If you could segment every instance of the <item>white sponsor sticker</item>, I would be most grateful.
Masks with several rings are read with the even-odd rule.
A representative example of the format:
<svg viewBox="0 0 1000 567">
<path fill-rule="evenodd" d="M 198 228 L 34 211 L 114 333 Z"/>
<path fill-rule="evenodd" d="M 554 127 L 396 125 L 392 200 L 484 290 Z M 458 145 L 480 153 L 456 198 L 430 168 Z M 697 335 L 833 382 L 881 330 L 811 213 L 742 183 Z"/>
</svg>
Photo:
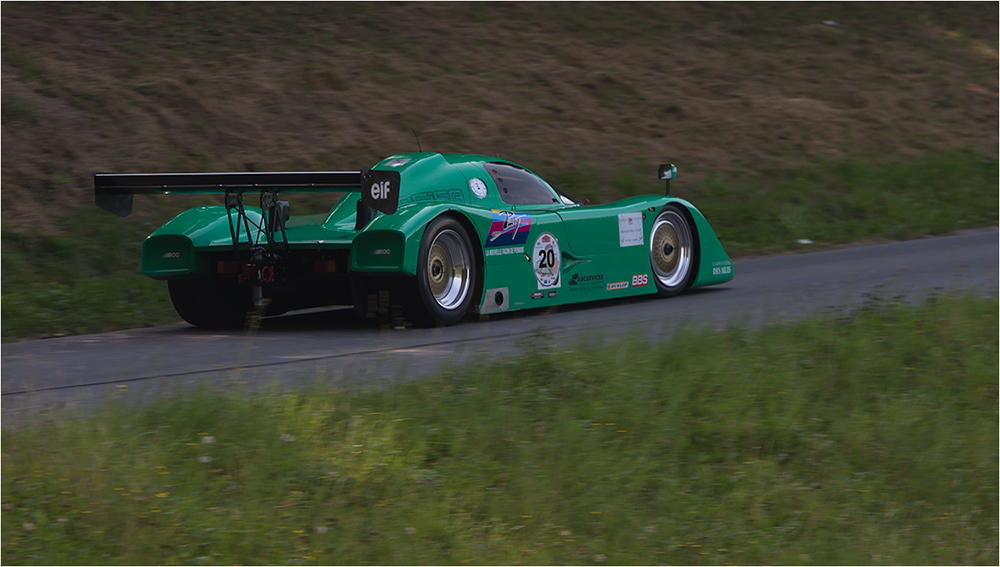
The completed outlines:
<svg viewBox="0 0 1000 567">
<path fill-rule="evenodd" d="M 629 288 L 629 282 L 624 281 L 622 282 L 609 283 L 606 287 L 607 291 L 620 290 Z"/>
<path fill-rule="evenodd" d="M 642 213 L 629 213 L 627 214 L 619 214 L 619 225 L 620 247 L 636 246 L 643 245 L 643 236 Z"/>
<path fill-rule="evenodd" d="M 481 199 L 486 198 L 487 194 L 487 188 L 484 182 L 478 178 L 474 178 L 470 180 L 469 184 L 471 192 L 477 197 Z"/>
<path fill-rule="evenodd" d="M 732 266 L 731 261 L 725 260 L 727 261 L 719 261 L 713 262 L 713 275 L 717 275 L 732 274 Z"/>
<path fill-rule="evenodd" d="M 486 248 L 485 252 L 485 256 L 501 256 L 513 254 L 524 254 L 524 246 L 519 246 L 517 247 Z"/>
<path fill-rule="evenodd" d="M 549 233 L 543 233 L 536 239 L 532 257 L 533 268 L 538 284 L 538 290 L 561 287 L 560 276 L 561 255 L 557 239 Z"/>
</svg>

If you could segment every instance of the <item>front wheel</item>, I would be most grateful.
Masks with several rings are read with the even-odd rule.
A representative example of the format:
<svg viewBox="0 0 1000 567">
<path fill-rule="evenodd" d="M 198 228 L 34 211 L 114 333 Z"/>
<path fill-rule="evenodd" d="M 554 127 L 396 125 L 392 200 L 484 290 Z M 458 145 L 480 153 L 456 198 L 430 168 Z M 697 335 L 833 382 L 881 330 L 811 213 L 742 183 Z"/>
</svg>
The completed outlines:
<svg viewBox="0 0 1000 567">
<path fill-rule="evenodd" d="M 694 235 L 686 214 L 677 205 L 666 205 L 658 214 L 651 231 L 650 240 L 650 258 L 654 282 L 660 295 L 666 297 L 677 295 L 687 287 L 693 279 L 695 262 L 696 247 Z"/>
<path fill-rule="evenodd" d="M 441 325 L 454 324 L 463 318 L 472 305 L 477 273 L 476 259 L 468 233 L 461 223 L 448 215 L 437 218 L 428 225 L 421 240 L 418 259 L 416 317 L 420 322 Z"/>
</svg>

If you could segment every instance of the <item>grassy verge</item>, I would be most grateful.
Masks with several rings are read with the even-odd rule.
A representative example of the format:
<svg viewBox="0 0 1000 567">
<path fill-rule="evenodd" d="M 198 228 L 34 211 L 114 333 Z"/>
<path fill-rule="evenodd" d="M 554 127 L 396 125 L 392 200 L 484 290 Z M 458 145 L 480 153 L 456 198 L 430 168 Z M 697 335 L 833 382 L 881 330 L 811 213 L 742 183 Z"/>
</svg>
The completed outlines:
<svg viewBox="0 0 1000 567">
<path fill-rule="evenodd" d="M 308 392 L 278 395 L 200 392 L 141 407 L 130 405 L 128 391 L 93 417 L 63 419 L 3 432 L 2 560 L 6 564 L 290 564 L 519 564 L 757 564 L 995 564 L 998 558 L 997 357 L 998 300 L 940 297 L 918 307 L 875 302 L 853 314 L 767 327 L 759 331 L 683 332 L 666 344 L 646 344 L 634 338 L 606 348 L 550 353 L 542 336 L 529 339 L 524 356 L 508 362 L 446 371 L 435 377 L 374 392 L 331 391 L 320 382 Z"/>
<path fill-rule="evenodd" d="M 833 244 L 843 244 L 869 239 L 903 240 L 979 227 L 997 226 L 1000 201 L 996 188 L 1000 180 L 997 161 L 971 151 L 946 153 L 910 163 L 876 163 L 857 160 L 823 163 L 813 168 L 788 173 L 778 172 L 757 177 L 748 183 L 713 177 L 702 189 L 689 193 L 691 199 L 706 215 L 731 254 L 735 256 L 796 250 L 811 250 Z M 798 242 L 803 239 L 813 241 L 813 245 L 804 247 Z"/>
<path fill-rule="evenodd" d="M 809 169 L 738 179 L 711 178 L 703 184 L 677 182 L 675 193 L 692 201 L 702 210 L 733 257 L 793 250 L 810 250 L 867 239 L 904 239 L 996 224 L 999 205 L 997 161 L 973 152 L 948 153 L 916 163 L 877 164 L 855 161 L 820 164 Z M 150 281 L 138 274 L 142 238 L 170 215 L 160 210 L 141 222 L 113 217 L 102 212 L 62 219 L 60 235 L 22 235 L 4 232 L 2 327 L 3 341 L 105 331 L 178 321 L 163 283 Z M 606 179 L 595 173 L 554 172 L 550 176 L 558 187 L 579 198 L 600 194 L 602 182 L 612 183 L 619 195 L 653 193 L 662 190 L 654 181 L 622 175 Z M 310 200 L 298 212 L 315 212 L 318 204 Z M 815 244 L 804 246 L 798 240 L 809 239 Z M 154 204 L 162 208 L 164 198 Z"/>
<path fill-rule="evenodd" d="M 165 282 L 155 281 L 140 275 L 141 243 L 153 227 L 116 218 L 104 218 L 91 214 L 62 219 L 60 234 L 19 234 L 3 230 L 2 281 L 2 333 L 4 341 L 91 333 L 175 322 L 179 320 L 170 302 Z"/>
</svg>

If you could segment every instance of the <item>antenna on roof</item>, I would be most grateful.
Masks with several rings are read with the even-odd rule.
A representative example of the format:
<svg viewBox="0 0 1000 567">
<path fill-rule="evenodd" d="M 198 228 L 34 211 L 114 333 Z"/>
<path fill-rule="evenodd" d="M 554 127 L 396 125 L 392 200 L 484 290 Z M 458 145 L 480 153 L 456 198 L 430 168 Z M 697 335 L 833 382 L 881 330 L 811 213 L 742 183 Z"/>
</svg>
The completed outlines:
<svg viewBox="0 0 1000 567">
<path fill-rule="evenodd" d="M 419 138 L 415 130 L 413 130 L 414 135 L 418 144 L 418 152 L 419 150 L 422 154 L 422 150 L 420 145 Z"/>
</svg>

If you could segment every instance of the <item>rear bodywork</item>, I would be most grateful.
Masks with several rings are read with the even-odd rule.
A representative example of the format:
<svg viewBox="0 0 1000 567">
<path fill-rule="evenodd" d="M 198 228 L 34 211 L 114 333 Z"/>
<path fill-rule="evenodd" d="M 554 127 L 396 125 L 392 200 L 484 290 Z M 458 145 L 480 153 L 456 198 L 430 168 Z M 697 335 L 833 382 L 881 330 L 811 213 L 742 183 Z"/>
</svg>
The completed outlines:
<svg viewBox="0 0 1000 567">
<path fill-rule="evenodd" d="M 248 278 L 260 284 L 262 296 L 272 301 L 271 312 L 327 305 L 379 301 L 379 288 L 418 276 L 420 245 L 428 222 L 447 214 L 462 224 L 470 236 L 479 268 L 473 304 L 483 314 L 655 293 L 650 264 L 650 231 L 659 210 L 671 203 L 681 208 L 693 228 L 696 251 L 690 288 L 723 283 L 733 278 L 732 264 L 705 217 L 689 202 L 666 194 L 635 197 L 603 205 L 585 206 L 560 197 L 551 203 L 513 204 L 501 195 L 496 174 L 489 173 L 490 164 L 506 164 L 535 175 L 510 161 L 478 155 L 426 153 L 405 153 L 384 159 L 367 172 L 338 172 L 339 177 L 328 176 L 328 187 L 288 181 L 264 189 L 252 184 L 238 191 L 241 201 L 236 207 L 236 190 L 208 183 L 195 192 L 226 192 L 226 205 L 198 207 L 182 212 L 152 233 L 143 243 L 142 274 L 159 280 Z M 327 214 L 308 216 L 288 215 L 288 205 L 276 199 L 278 193 L 324 191 L 344 193 Z M 95 176 L 99 206 L 126 215 L 121 195 L 131 192 L 178 192 L 176 188 L 119 184 L 118 190 L 110 189 L 114 175 Z M 267 247 L 269 274 L 247 274 L 245 266 L 252 262 L 253 250 Z M 369 184 L 370 175 L 393 180 L 391 203 L 371 203 L 379 187 L 390 187 L 389 181 Z M 242 198 L 252 200 L 260 193 L 262 206 L 243 205 Z M 536 252 L 548 263 L 549 271 L 540 270 Z"/>
</svg>

